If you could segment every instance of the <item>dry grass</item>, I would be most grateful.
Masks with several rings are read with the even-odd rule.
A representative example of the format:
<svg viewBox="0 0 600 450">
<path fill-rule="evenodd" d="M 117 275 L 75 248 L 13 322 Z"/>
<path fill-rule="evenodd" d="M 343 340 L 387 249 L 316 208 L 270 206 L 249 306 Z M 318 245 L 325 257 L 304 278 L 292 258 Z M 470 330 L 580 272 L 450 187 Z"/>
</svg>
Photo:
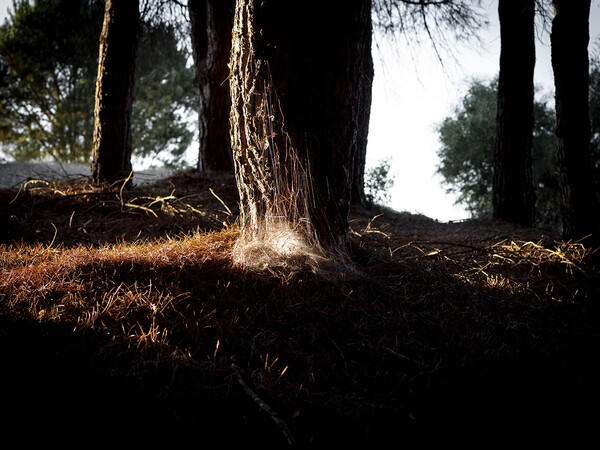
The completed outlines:
<svg viewBox="0 0 600 450">
<path fill-rule="evenodd" d="M 398 442 L 435 440 L 429 429 L 444 430 L 443 439 L 459 442 L 476 437 L 475 429 L 533 432 L 578 429 L 581 437 L 596 417 L 585 412 L 587 403 L 597 401 L 599 269 L 593 252 L 581 243 L 564 242 L 539 230 L 522 229 L 488 221 L 443 224 L 415 215 L 355 209 L 352 215 L 353 267 L 330 265 L 326 277 L 310 263 L 306 268 L 264 265 L 248 271 L 232 257 L 238 233 L 235 223 L 235 188 L 230 177 L 199 177 L 188 172 L 154 187 L 152 192 L 105 193 L 92 191 L 84 184 L 57 185 L 6 196 L 16 199 L 1 213 L 8 225 L 0 256 L 0 312 L 11 333 L 24 324 L 49 336 L 63 335 L 94 374 L 129 386 L 134 382 L 143 395 L 160 405 L 152 413 L 140 411 L 139 423 L 185 424 L 190 433 L 201 430 L 220 444 L 233 440 L 285 446 L 292 441 L 303 448 L 329 444 L 373 444 L 393 437 Z"/>
</svg>

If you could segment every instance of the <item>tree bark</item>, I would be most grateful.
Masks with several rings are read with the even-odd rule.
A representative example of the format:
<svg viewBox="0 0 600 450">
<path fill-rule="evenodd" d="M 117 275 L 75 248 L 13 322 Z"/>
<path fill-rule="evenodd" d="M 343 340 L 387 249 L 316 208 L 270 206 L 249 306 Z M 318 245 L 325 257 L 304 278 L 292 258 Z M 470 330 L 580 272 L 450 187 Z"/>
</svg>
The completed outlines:
<svg viewBox="0 0 600 450">
<path fill-rule="evenodd" d="M 314 0 L 238 0 L 235 13 L 230 78 L 232 103 L 231 116 L 231 134 L 236 176 L 241 199 L 241 221 L 243 232 L 255 235 L 271 223 L 284 222 L 310 236 L 325 248 L 345 249 L 347 245 L 348 216 L 354 167 L 365 102 L 361 95 L 370 79 L 365 72 L 364 53 L 370 50 L 371 28 L 371 0 L 329 0 L 325 2 Z"/>
<path fill-rule="evenodd" d="M 127 179 L 132 170 L 131 157 L 132 153 L 131 130 L 131 117 L 134 82 L 135 58 L 137 43 L 137 33 L 139 21 L 139 0 L 106 0 L 104 21 L 100 39 L 98 75 L 96 84 L 92 162 L 92 183 L 97 186 L 110 184 Z"/>
<path fill-rule="evenodd" d="M 360 102 L 359 109 L 359 127 L 355 155 L 353 180 L 352 180 L 351 203 L 365 207 L 367 204 L 365 190 L 365 173 L 367 149 L 371 107 L 372 99 L 372 90 L 374 73 L 374 69 L 371 45 L 372 43 L 372 23 L 370 20 L 368 25 L 371 29 L 366 32 L 364 43 L 361 45 L 362 53 L 360 60 L 362 67 L 359 71 L 359 91 L 356 95 Z"/>
<path fill-rule="evenodd" d="M 517 223 L 526 226 L 533 226 L 535 218 L 535 194 L 532 171 L 532 146 L 534 117 L 533 113 L 534 91 L 535 42 L 534 29 L 534 0 L 500 0 L 498 9 L 500 22 L 501 42 L 500 69 L 498 87 L 497 138 L 494 160 L 493 199 L 493 217 Z"/>
<path fill-rule="evenodd" d="M 578 239 L 590 234 L 595 235 L 594 242 L 599 243 L 597 234 L 600 227 L 600 205 L 594 189 L 590 144 L 591 137 L 588 99 L 589 83 L 589 59 L 588 55 L 590 0 L 554 0 L 555 16 L 552 23 L 551 44 L 555 87 L 556 129 L 559 180 L 562 194 L 562 206 L 564 234 L 568 237 Z"/>
<path fill-rule="evenodd" d="M 230 125 L 229 121 L 230 99 L 228 78 L 229 74 L 228 64 L 231 51 L 231 38 L 235 0 L 188 0 L 188 8 L 191 22 L 192 44 L 196 76 L 196 83 L 199 94 L 199 149 L 198 170 L 233 171 L 233 162 L 229 132 Z"/>
</svg>

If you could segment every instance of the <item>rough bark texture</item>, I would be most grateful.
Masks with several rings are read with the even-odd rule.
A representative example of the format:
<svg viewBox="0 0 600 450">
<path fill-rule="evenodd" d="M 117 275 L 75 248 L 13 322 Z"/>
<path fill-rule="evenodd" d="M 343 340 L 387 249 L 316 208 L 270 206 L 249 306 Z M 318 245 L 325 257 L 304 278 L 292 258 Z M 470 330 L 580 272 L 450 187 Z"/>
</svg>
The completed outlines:
<svg viewBox="0 0 600 450">
<path fill-rule="evenodd" d="M 231 62 L 231 133 L 236 175 L 241 199 L 241 216 L 243 231 L 252 233 L 259 232 L 270 221 L 284 221 L 294 227 L 302 227 L 326 248 L 345 248 L 347 243 L 348 216 L 354 167 L 365 102 L 361 97 L 369 78 L 365 72 L 365 51 L 370 50 L 371 28 L 371 0 L 330 0 L 326 2 L 314 0 L 238 0 L 236 6 Z"/>
<path fill-rule="evenodd" d="M 132 169 L 131 160 L 132 149 L 131 132 L 131 116 L 134 82 L 135 56 L 137 44 L 137 32 L 139 21 L 139 0 L 106 0 L 104 21 L 100 39 L 98 75 L 96 84 L 92 160 L 92 182 L 96 185 L 111 184 L 120 180 L 125 180 L 130 174 Z"/>
<path fill-rule="evenodd" d="M 199 94 L 199 147 L 198 170 L 233 171 L 233 163 L 229 132 L 230 95 L 228 78 L 229 74 L 228 66 L 231 49 L 231 37 L 235 0 L 189 0 L 188 5 L 191 24 L 192 42 L 197 85 Z"/>
<path fill-rule="evenodd" d="M 529 226 L 534 225 L 535 195 L 532 172 L 532 147 L 534 88 L 535 44 L 534 27 L 534 0 L 499 0 L 499 10 L 501 41 L 500 70 L 498 88 L 497 138 L 494 162 L 493 195 L 493 217 Z"/>
<path fill-rule="evenodd" d="M 354 171 L 352 186 L 351 199 L 352 203 L 357 205 L 366 206 L 365 185 L 365 171 L 370 117 L 372 98 L 372 91 L 374 72 L 373 60 L 371 48 L 372 40 L 372 29 L 365 38 L 365 42 L 362 46 L 362 55 L 360 59 L 363 66 L 360 70 L 360 77 L 359 92 L 356 96 L 360 102 L 359 111 L 360 115 L 359 120 L 359 128 L 357 138 L 357 147 L 355 152 Z M 368 25 L 372 27 L 371 20 Z"/>
<path fill-rule="evenodd" d="M 590 123 L 588 107 L 589 73 L 589 60 L 588 55 L 590 0 L 559 0 L 554 1 L 555 15 L 552 25 L 551 43 L 552 47 L 552 64 L 554 72 L 556 111 L 556 131 L 560 183 L 562 192 L 564 233 L 571 238 L 580 238 L 590 234 L 598 233 L 600 220 L 600 206 L 594 190 L 590 148 Z M 594 239 L 598 243 L 598 235 Z"/>
</svg>

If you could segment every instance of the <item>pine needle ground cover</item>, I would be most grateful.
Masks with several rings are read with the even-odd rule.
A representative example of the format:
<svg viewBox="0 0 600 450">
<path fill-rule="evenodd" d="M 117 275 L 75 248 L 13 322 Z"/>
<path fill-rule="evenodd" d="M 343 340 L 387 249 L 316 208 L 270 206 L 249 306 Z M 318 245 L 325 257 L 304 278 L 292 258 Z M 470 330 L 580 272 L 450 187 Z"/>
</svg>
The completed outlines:
<svg viewBox="0 0 600 450">
<path fill-rule="evenodd" d="M 33 182 L 0 194 L 0 341 L 3 435 L 36 436 L 45 442 L 84 439 L 126 442 L 191 441 L 204 445 L 255 444 L 263 447 L 416 448 L 431 443 L 492 444 L 530 438 L 539 443 L 565 437 L 573 442 L 593 434 L 600 417 L 598 311 L 600 276 L 596 253 L 582 242 L 566 242 L 546 231 L 479 220 L 443 224 L 421 216 L 387 210 L 354 208 L 351 218 L 352 250 L 349 264 L 288 264 L 289 260 L 245 266 L 237 263 L 233 252 L 238 237 L 236 191 L 233 176 L 184 172 L 155 184 L 111 192 L 93 190 L 84 179 L 65 182 Z"/>
</svg>

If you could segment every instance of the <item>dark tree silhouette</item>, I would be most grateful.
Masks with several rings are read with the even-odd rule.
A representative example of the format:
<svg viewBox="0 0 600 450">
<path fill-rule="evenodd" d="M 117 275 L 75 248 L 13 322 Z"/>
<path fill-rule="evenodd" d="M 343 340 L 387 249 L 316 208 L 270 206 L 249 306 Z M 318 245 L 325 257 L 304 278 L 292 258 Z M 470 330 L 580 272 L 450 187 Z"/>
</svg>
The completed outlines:
<svg viewBox="0 0 600 450">
<path fill-rule="evenodd" d="M 106 0 L 104 20 L 100 40 L 98 74 L 96 85 L 92 161 L 92 181 L 94 185 L 105 185 L 126 179 L 132 171 L 131 158 L 132 151 L 131 136 L 131 118 L 137 36 L 139 21 L 139 0 Z"/>
<path fill-rule="evenodd" d="M 501 47 L 497 110 L 497 137 L 494 158 L 493 195 L 493 217 L 517 223 L 526 226 L 533 226 L 535 218 L 535 193 L 532 172 L 532 136 L 534 120 L 534 81 L 535 51 L 534 18 L 535 4 L 534 0 L 500 0 L 498 10 L 500 22 Z"/>
<path fill-rule="evenodd" d="M 187 0 L 192 26 L 192 40 L 200 98 L 199 117 L 200 145 L 199 169 L 229 170 L 231 162 L 231 147 L 229 141 L 224 139 L 224 129 L 229 126 L 228 108 L 230 104 L 229 99 L 224 93 L 228 87 L 227 68 L 230 47 L 233 1 L 199 0 Z M 447 35 L 450 31 L 460 37 L 471 36 L 481 23 L 481 17 L 476 13 L 474 4 L 465 0 L 418 2 L 403 0 L 375 0 L 372 9 L 377 20 L 378 30 L 398 31 L 410 37 L 425 32 L 434 44 L 435 49 L 448 48 Z M 373 70 L 370 41 L 363 46 L 364 54 L 360 59 L 362 65 L 360 83 L 361 116 L 359 122 L 352 182 L 352 202 L 365 205 L 364 179 L 370 112 Z"/>
<path fill-rule="evenodd" d="M 257 234 L 273 223 L 276 227 L 281 223 L 313 236 L 326 248 L 346 248 L 347 242 L 348 216 L 355 156 L 360 129 L 364 70 L 363 60 L 370 44 L 371 0 L 294 0 L 284 1 L 238 0 L 236 6 L 231 62 L 230 80 L 232 101 L 231 118 L 232 128 L 231 133 L 236 175 L 241 198 L 241 224 L 245 233 Z"/>
<path fill-rule="evenodd" d="M 198 170 L 211 170 L 232 171 L 233 163 L 229 132 L 230 125 L 229 120 L 230 99 L 228 78 L 229 72 L 228 63 L 231 50 L 231 38 L 235 0 L 188 0 L 188 7 L 191 24 L 191 37 L 195 68 L 197 86 L 199 94 L 198 122 L 199 126 L 199 147 Z"/>
<path fill-rule="evenodd" d="M 372 19 L 364 26 L 370 29 L 365 31 L 364 39 L 366 41 L 361 45 L 362 55 L 358 55 L 361 67 L 358 72 L 359 74 L 357 100 L 361 102 L 358 106 L 358 127 L 356 139 L 356 147 L 353 151 L 354 156 L 354 170 L 351 187 L 351 202 L 358 205 L 367 206 L 367 198 L 365 192 L 365 170 L 372 97 L 372 91 L 374 72 L 373 58 L 371 49 L 372 41 Z"/>
<path fill-rule="evenodd" d="M 590 145 L 590 122 L 588 106 L 589 76 L 589 59 L 588 55 L 590 0 L 554 0 L 555 16 L 552 23 L 551 45 L 555 87 L 556 126 L 559 178 L 562 193 L 564 234 L 571 238 L 579 238 L 598 233 L 600 221 L 600 205 L 594 189 Z M 597 234 L 593 242 L 598 243 Z"/>
</svg>

